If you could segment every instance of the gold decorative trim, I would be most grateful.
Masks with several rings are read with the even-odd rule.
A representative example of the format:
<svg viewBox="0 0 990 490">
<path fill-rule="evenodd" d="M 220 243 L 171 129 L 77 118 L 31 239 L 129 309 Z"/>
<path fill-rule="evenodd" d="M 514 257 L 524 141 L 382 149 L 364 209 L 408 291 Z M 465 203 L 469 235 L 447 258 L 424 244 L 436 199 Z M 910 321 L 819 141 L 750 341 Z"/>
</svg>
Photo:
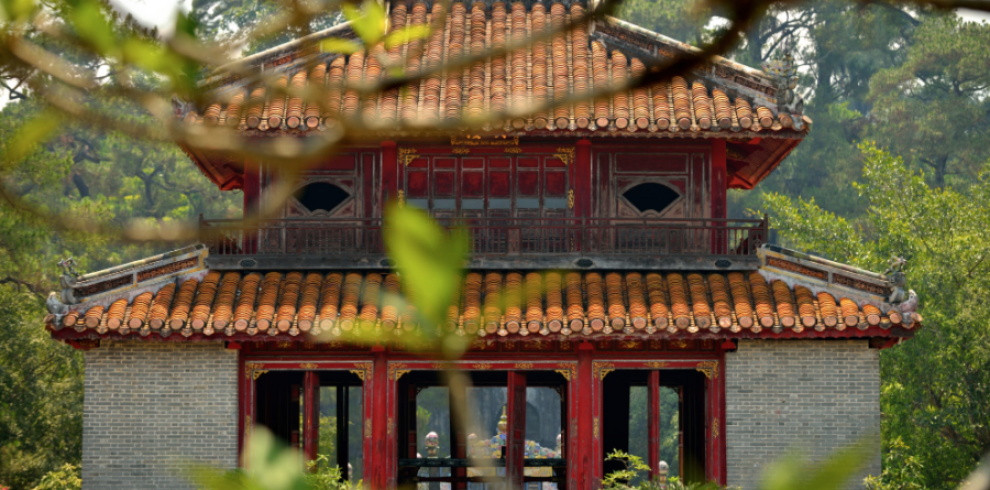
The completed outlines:
<svg viewBox="0 0 990 490">
<path fill-rule="evenodd" d="M 561 369 L 555 369 L 554 371 L 564 376 L 567 381 L 571 381 L 575 374 L 576 370 L 576 363 L 560 363 L 556 366 Z"/>
<path fill-rule="evenodd" d="M 574 191 L 575 190 L 572 189 L 568 190 L 568 192 L 567 197 L 568 209 L 573 209 L 575 205 L 575 196 Z"/>
<path fill-rule="evenodd" d="M 714 418 L 712 428 L 712 439 L 717 439 L 719 435 L 719 420 L 718 418 Z"/>
<path fill-rule="evenodd" d="M 246 378 L 251 378 L 252 380 L 256 380 L 262 375 L 270 371 L 266 369 L 259 369 L 265 365 L 261 363 L 247 362 L 249 363 L 245 363 L 245 369 L 244 374 Z"/>
<path fill-rule="evenodd" d="M 411 161 L 418 157 L 416 148 L 398 148 L 398 157 L 400 162 L 402 162 L 404 166 L 408 166 Z"/>
<path fill-rule="evenodd" d="M 367 438 L 371 438 L 372 436 L 372 422 L 370 418 L 369 418 L 365 420 L 364 429 L 364 437 Z"/>
<path fill-rule="evenodd" d="M 662 361 L 650 361 L 645 363 L 647 367 L 649 367 L 655 369 L 661 369 L 666 367 L 669 363 Z"/>
<path fill-rule="evenodd" d="M 457 136 L 451 136 L 451 146 L 476 146 L 480 147 L 489 146 L 519 146 L 519 136 L 514 136 L 510 139 L 507 135 L 501 136 L 495 136 L 487 139 L 482 136 L 477 134 L 471 135 L 470 134 L 459 140 Z"/>
<path fill-rule="evenodd" d="M 489 370 L 493 367 L 491 363 L 474 363 L 476 364 L 472 364 L 472 369 L 479 370 Z"/>
<path fill-rule="evenodd" d="M 372 372 L 373 368 L 373 364 L 370 362 L 355 362 L 354 367 L 358 369 L 349 370 L 349 372 L 356 374 L 362 381 L 365 381 L 366 375 Z"/>
<path fill-rule="evenodd" d="M 602 380 L 611 372 L 615 371 L 615 367 L 613 363 L 609 362 L 597 361 L 593 361 L 593 369 L 599 379 Z"/>
<path fill-rule="evenodd" d="M 387 427 L 387 436 L 390 437 L 393 435 L 395 427 L 394 419 L 391 417 L 388 418 Z"/>
<path fill-rule="evenodd" d="M 406 204 L 406 200 L 405 191 L 401 189 L 397 191 L 397 204 L 400 208 L 404 208 Z"/>
<path fill-rule="evenodd" d="M 507 147 L 505 148 L 504 149 L 504 153 L 517 154 L 522 153 L 522 149 L 518 147 Z"/>
<path fill-rule="evenodd" d="M 555 151 L 559 152 L 552 155 L 559 159 L 567 166 L 575 160 L 575 148 L 571 147 L 560 147 Z"/>
<path fill-rule="evenodd" d="M 701 361 L 696 366 L 696 370 L 703 373 L 708 379 L 718 378 L 718 361 Z"/>
<path fill-rule="evenodd" d="M 452 151 L 453 154 L 458 154 L 462 155 L 466 154 L 470 154 L 470 149 L 466 148 L 454 148 Z"/>
<path fill-rule="evenodd" d="M 598 440 L 600 433 L 600 422 L 598 417 L 594 417 L 593 420 L 593 437 Z"/>
<path fill-rule="evenodd" d="M 318 369 L 318 368 L 317 364 L 313 363 L 302 363 L 299 365 L 300 369 L 307 370 L 314 370 Z"/>
<path fill-rule="evenodd" d="M 403 375 L 411 371 L 408 369 L 403 369 L 407 367 L 407 365 L 403 363 L 390 363 L 388 369 L 388 376 L 390 380 L 398 380 Z"/>
<path fill-rule="evenodd" d="M 532 369 L 534 365 L 532 364 L 534 363 L 517 363 L 514 365 L 514 369 L 525 370 Z"/>
</svg>

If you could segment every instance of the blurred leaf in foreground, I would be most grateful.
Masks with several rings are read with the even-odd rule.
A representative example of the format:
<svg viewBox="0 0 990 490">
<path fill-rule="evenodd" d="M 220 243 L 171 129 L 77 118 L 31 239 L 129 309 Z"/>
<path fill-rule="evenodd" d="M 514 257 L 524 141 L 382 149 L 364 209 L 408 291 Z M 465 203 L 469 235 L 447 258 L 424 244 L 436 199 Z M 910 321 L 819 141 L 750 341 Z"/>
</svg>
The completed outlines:
<svg viewBox="0 0 990 490">
<path fill-rule="evenodd" d="M 307 490 L 311 487 L 307 483 L 301 456 L 298 452 L 279 443 L 274 435 L 262 426 L 254 426 L 243 453 L 244 470 L 226 471 L 203 465 L 193 465 L 188 473 L 188 478 L 202 490 Z"/>
<path fill-rule="evenodd" d="M 791 490 L 795 489 L 812 490 L 838 490 L 849 487 L 849 481 L 857 472 L 861 471 L 874 452 L 871 441 L 876 441 L 877 435 L 865 437 L 858 442 L 835 451 L 821 461 L 809 460 L 806 455 L 798 450 L 775 461 L 766 471 L 763 476 L 762 490 Z"/>
<path fill-rule="evenodd" d="M 401 276 L 407 298 L 417 308 L 424 333 L 433 334 L 444 321 L 447 308 L 455 298 L 462 278 L 462 271 L 468 252 L 467 235 L 460 229 L 446 230 L 431 219 L 424 211 L 409 207 L 399 207 L 394 205 L 386 212 L 385 229 L 385 246 Z M 444 351 L 447 357 L 457 357 L 465 347 L 449 338 L 444 341 Z"/>
</svg>

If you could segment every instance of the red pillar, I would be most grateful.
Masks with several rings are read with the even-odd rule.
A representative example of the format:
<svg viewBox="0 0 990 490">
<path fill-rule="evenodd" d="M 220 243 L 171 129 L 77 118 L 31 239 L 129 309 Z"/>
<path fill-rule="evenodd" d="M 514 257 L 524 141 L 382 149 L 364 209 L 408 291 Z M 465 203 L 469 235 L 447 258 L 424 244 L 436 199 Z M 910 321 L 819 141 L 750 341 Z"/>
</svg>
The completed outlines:
<svg viewBox="0 0 990 490">
<path fill-rule="evenodd" d="M 244 205 L 243 210 L 244 215 L 246 216 L 256 211 L 259 197 L 261 184 L 260 179 L 260 166 L 257 161 L 247 160 L 244 165 L 243 192 Z"/>
<path fill-rule="evenodd" d="M 382 153 L 382 175 L 381 206 L 387 205 L 389 201 L 396 198 L 398 189 L 398 165 L 397 146 L 394 141 L 384 141 L 381 143 Z"/>
<path fill-rule="evenodd" d="M 371 464 L 370 471 L 366 471 L 365 477 L 369 482 L 371 490 L 388 490 L 388 481 L 390 477 L 394 478 L 394 470 L 390 468 L 386 456 L 389 449 L 387 443 L 389 425 L 388 416 L 388 393 L 387 360 L 385 350 L 382 346 L 374 346 L 372 350 L 373 354 L 373 375 L 371 380 L 372 400 L 373 407 L 372 416 L 372 439 L 371 443 L 372 451 L 365 454 L 365 461 Z"/>
<path fill-rule="evenodd" d="M 713 141 L 711 160 L 711 185 L 710 189 L 711 199 L 711 218 L 722 219 L 727 218 L 727 192 L 726 141 L 721 139 L 717 139 Z M 724 223 L 713 222 L 715 230 L 712 235 L 712 254 L 727 254 L 729 245 L 729 231 L 723 229 Z"/>
<path fill-rule="evenodd" d="M 714 139 L 713 143 L 711 160 L 712 164 L 711 181 L 711 218 L 727 218 L 727 175 L 726 152 L 726 141 L 721 139 Z"/>
<path fill-rule="evenodd" d="M 653 370 L 649 372 L 648 379 L 648 423 L 647 427 L 648 433 L 648 463 L 650 467 L 650 478 L 653 479 L 658 476 L 659 464 L 660 429 L 659 410 L 659 387 L 660 371 Z"/>
<path fill-rule="evenodd" d="M 599 446 L 598 441 L 594 440 L 593 422 L 594 414 L 592 389 L 594 385 L 594 378 L 592 364 L 593 344 L 586 341 L 578 345 L 577 387 L 578 401 L 578 433 L 574 436 L 577 443 L 574 447 L 569 448 L 571 457 L 577 458 L 578 476 L 577 474 L 578 489 L 589 490 L 598 487 L 594 486 L 596 471 L 595 459 L 597 458 L 594 448 Z"/>
<path fill-rule="evenodd" d="M 304 398 L 303 417 L 303 452 L 307 461 L 314 461 L 317 457 L 319 442 L 319 407 L 320 403 L 319 394 L 320 383 L 318 373 L 314 371 L 305 371 L 303 381 Z"/>
<path fill-rule="evenodd" d="M 509 371 L 508 376 L 507 410 L 506 459 L 506 479 L 508 488 L 515 489 L 523 488 L 524 482 L 524 463 L 526 408 L 526 373 L 522 371 Z"/>
<path fill-rule="evenodd" d="M 588 139 L 581 139 L 576 143 L 575 160 L 575 186 L 574 190 L 575 198 L 575 202 L 574 215 L 578 217 L 592 217 L 591 188 L 592 184 L 591 143 Z"/>
</svg>

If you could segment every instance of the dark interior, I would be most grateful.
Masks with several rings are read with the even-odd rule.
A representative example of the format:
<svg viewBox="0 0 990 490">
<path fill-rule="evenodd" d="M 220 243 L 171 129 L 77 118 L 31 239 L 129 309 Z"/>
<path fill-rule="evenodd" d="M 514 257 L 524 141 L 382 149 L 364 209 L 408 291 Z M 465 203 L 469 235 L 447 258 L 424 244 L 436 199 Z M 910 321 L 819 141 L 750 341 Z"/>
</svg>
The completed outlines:
<svg viewBox="0 0 990 490">
<path fill-rule="evenodd" d="M 256 398 L 255 423 L 266 427 L 280 440 L 291 447 L 302 449 L 301 405 L 302 401 L 303 371 L 270 371 L 259 377 L 256 383 Z M 361 442 L 359 435 L 354 442 L 355 435 L 361 432 L 363 413 L 352 413 L 349 388 L 362 386 L 362 380 L 353 373 L 345 371 L 320 371 L 319 376 L 321 392 L 328 388 L 335 390 L 336 413 L 335 441 L 322 441 L 336 447 L 336 463 L 341 469 L 342 479 L 347 480 L 351 477 L 347 463 L 352 463 L 350 470 L 360 472 L 361 468 L 353 464 L 358 456 L 354 452 Z M 319 404 L 319 399 L 314 401 Z"/>
<path fill-rule="evenodd" d="M 657 183 L 643 183 L 627 189 L 622 196 L 639 211 L 642 213 L 653 210 L 658 213 L 664 210 L 680 197 L 680 194 L 670 187 Z"/>
<path fill-rule="evenodd" d="M 688 483 L 705 482 L 705 379 L 702 373 L 689 370 L 660 370 L 660 384 L 674 389 L 680 393 L 679 427 L 680 435 L 680 450 L 678 474 Z M 603 381 L 603 411 L 602 422 L 603 456 L 616 450 L 629 453 L 629 431 L 647 431 L 647 427 L 630 427 L 630 395 L 632 386 L 646 386 L 649 370 L 618 370 L 608 374 Z M 623 463 L 619 461 L 604 461 L 604 475 L 623 469 Z"/>
<path fill-rule="evenodd" d="M 293 195 L 305 208 L 311 212 L 320 211 L 330 212 L 336 208 L 351 195 L 338 186 L 329 183 L 319 182 L 315 182 L 307 185 L 297 190 Z"/>
</svg>

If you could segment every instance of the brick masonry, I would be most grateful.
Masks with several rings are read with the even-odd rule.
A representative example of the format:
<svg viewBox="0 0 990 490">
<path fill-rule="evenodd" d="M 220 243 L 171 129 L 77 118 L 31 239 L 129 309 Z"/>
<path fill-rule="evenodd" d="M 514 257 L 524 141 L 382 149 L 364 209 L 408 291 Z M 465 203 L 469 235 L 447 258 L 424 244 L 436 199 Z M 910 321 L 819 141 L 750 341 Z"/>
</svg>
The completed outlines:
<svg viewBox="0 0 990 490">
<path fill-rule="evenodd" d="M 821 461 L 836 449 L 860 440 L 864 436 L 870 436 L 867 468 L 850 483 L 850 488 L 862 488 L 862 478 L 868 474 L 878 475 L 880 471 L 880 395 L 879 350 L 869 348 L 866 340 L 808 340 L 804 341 L 740 340 L 737 352 L 726 354 L 726 431 L 728 483 L 749 490 L 758 488 L 762 472 L 776 459 L 791 449 L 800 449 L 813 461 Z"/>
<path fill-rule="evenodd" d="M 84 490 L 122 489 L 138 490 L 191 488 L 176 470 L 190 460 L 230 469 L 237 466 L 237 384 L 238 364 L 237 351 L 225 349 L 222 343 L 178 343 L 102 340 L 101 347 L 85 352 L 85 389 L 82 476 Z"/>
</svg>

